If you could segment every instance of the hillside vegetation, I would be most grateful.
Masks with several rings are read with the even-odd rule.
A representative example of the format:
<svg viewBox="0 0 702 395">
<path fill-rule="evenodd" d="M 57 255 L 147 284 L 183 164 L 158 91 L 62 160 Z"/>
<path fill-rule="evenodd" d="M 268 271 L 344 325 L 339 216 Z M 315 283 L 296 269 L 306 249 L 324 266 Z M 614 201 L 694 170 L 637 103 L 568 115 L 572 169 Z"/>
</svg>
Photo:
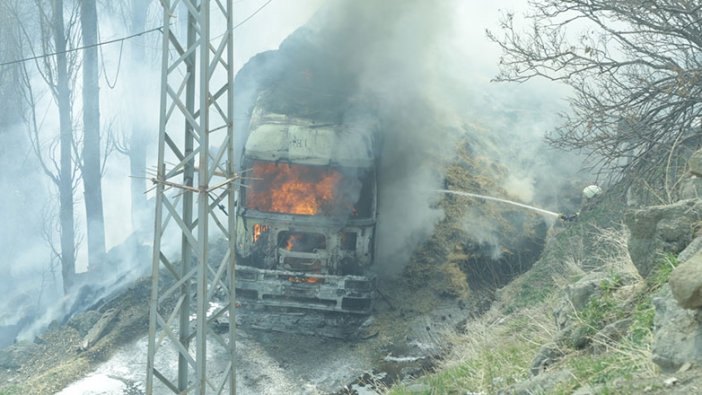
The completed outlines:
<svg viewBox="0 0 702 395">
<path fill-rule="evenodd" d="M 699 179 L 695 172 L 696 153 L 679 184 L 682 200 L 649 207 L 641 203 L 658 203 L 652 197 L 666 195 L 663 191 L 650 190 L 635 197 L 641 206 L 633 207 L 634 190 L 623 182 L 584 205 L 577 222 L 557 223 L 549 230 L 545 248 L 540 258 L 530 269 L 496 292 L 494 303 L 486 313 L 462 326 L 460 333 L 450 336 L 451 350 L 435 370 L 413 381 L 407 381 L 390 389 L 388 394 L 639 394 L 700 393 L 702 389 L 702 351 L 693 339 L 701 335 L 699 307 L 683 310 L 674 281 L 672 293 L 669 279 L 678 266 L 700 265 L 702 202 L 697 196 Z M 696 291 L 699 299 L 699 280 Z"/>
</svg>

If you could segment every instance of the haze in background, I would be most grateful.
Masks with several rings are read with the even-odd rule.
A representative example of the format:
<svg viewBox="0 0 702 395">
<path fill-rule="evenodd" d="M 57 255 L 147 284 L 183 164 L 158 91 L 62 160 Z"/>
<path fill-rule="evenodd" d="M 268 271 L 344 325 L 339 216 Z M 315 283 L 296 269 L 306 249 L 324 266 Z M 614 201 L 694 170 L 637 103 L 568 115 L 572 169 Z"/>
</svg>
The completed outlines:
<svg viewBox="0 0 702 395">
<path fill-rule="evenodd" d="M 0 129 L 0 164 L 3 170 L 0 177 L 0 187 L 4 191 L 0 200 L 0 214 L 3 224 L 0 234 L 0 249 L 3 253 L 0 268 L 5 274 L 0 277 L 0 291 L 4 294 L 0 304 L 0 327 L 25 326 L 24 338 L 31 339 L 35 333 L 54 319 L 60 318 L 71 310 L 74 303 L 91 303 L 118 287 L 126 280 L 150 273 L 150 259 L 135 262 L 147 246 L 131 244 L 113 251 L 112 258 L 118 259 L 113 278 L 104 278 L 99 290 L 63 298 L 59 263 L 54 259 L 45 239 L 44 232 L 58 241 L 57 224 L 51 217 L 57 217 L 57 197 L 53 187 L 42 172 L 32 150 L 23 124 L 17 123 Z M 110 132 L 115 140 L 124 140 L 134 122 L 142 123 L 152 132 L 147 163 L 154 167 L 158 132 L 161 37 L 157 31 L 125 41 L 123 48 L 118 43 L 101 46 L 99 52 L 100 59 L 101 129 L 103 142 Z M 275 47 L 291 32 L 308 19 L 322 1 L 318 0 L 296 0 L 295 2 L 273 1 L 235 30 L 235 50 L 238 67 L 254 54 Z M 131 234 L 130 174 L 128 158 L 113 151 L 108 158 L 102 182 L 105 218 L 107 250 L 121 245 Z M 41 78 L 37 75 L 35 65 L 30 62 L 27 66 L 34 79 L 42 125 L 43 144 L 47 146 L 58 137 L 58 113 Z M 114 9 L 106 10 L 98 7 L 99 41 L 103 42 L 137 33 L 128 29 L 126 23 L 129 17 L 120 15 Z M 240 23 L 263 5 L 266 1 L 242 0 L 235 3 L 235 24 Z M 77 233 L 84 238 L 85 218 L 80 185 L 75 200 Z M 161 24 L 162 11 L 158 1 L 151 1 L 145 29 L 150 29 Z M 134 42 L 146 48 L 147 62 L 134 61 L 129 49 Z M 87 265 L 85 240 L 79 240 L 77 271 L 84 271 Z M 80 94 L 73 94 L 76 100 L 73 117 L 75 122 L 80 121 Z M 148 228 L 142 238 L 149 240 L 153 231 L 153 218 L 147 218 Z M 0 346 L 15 337 L 0 330 Z M 80 93 L 80 80 L 75 89 Z M 145 179 L 144 192 L 149 185 Z"/>
<path fill-rule="evenodd" d="M 538 204 L 554 194 L 539 197 L 545 179 L 556 190 L 555 173 L 563 174 L 567 168 L 544 160 L 543 133 L 554 125 L 563 92 L 548 84 L 496 85 L 488 82 L 496 74 L 499 50 L 485 38 L 484 29 L 497 26 L 497 8 L 525 7 L 519 0 L 486 3 L 470 1 L 385 0 L 381 1 L 301 0 L 292 1 L 274 0 L 261 8 L 267 1 L 243 0 L 235 3 L 235 25 L 258 12 L 234 31 L 236 66 L 241 67 L 255 54 L 277 48 L 284 39 L 312 17 L 307 29 L 335 51 L 335 59 L 312 59 L 320 69 L 339 67 L 353 73 L 354 83 L 342 121 L 355 125 L 362 124 L 378 126 L 384 134 L 382 161 L 378 260 L 389 274 L 399 273 L 411 250 L 426 237 L 443 214 L 433 206 L 438 197 L 431 191 L 442 186 L 443 164 L 452 159 L 454 142 L 469 129 L 498 149 L 490 153 L 514 175 L 504 188 L 522 202 Z M 28 316 L 42 315 L 42 324 L 64 315 L 65 308 L 46 308 L 60 298 L 60 277 L 42 234 L 44 228 L 57 239 L 55 226 L 47 217 L 56 216 L 56 200 L 29 147 L 23 125 L 17 124 L 0 133 L 3 196 L 1 205 L 3 222 L 0 249 L 6 253 L 0 268 L 10 275 L 0 276 L 0 289 L 5 296 L 0 307 L 0 325 L 13 325 Z M 136 122 L 147 125 L 152 137 L 147 163 L 155 165 L 159 99 L 161 38 L 157 32 L 132 39 L 147 48 L 148 62 L 134 62 L 127 45 L 112 44 L 101 47 L 101 118 L 103 134 L 111 131 L 116 139 L 129 134 L 129 126 Z M 121 244 L 132 234 L 129 193 L 129 166 L 126 157 L 113 152 L 109 157 L 102 184 L 108 250 Z M 114 254 L 124 262 L 117 265 L 112 284 L 127 277 L 118 268 L 129 268 L 130 276 L 148 274 L 151 260 L 137 261 L 138 252 L 124 248 Z M 131 34 L 123 17 L 99 10 L 100 42 Z M 56 137 L 58 113 L 44 91 L 41 110 L 46 141 Z M 148 29 L 162 24 L 159 2 L 152 2 L 146 24 Z M 77 191 L 76 209 L 78 233 L 84 233 L 82 191 Z M 245 103 L 236 102 L 238 129 L 246 118 Z M 79 247 L 78 270 L 86 268 L 84 242 Z M 80 102 L 76 104 L 73 118 L 80 119 Z M 148 229 L 143 239 L 149 240 L 152 229 Z M 373 112 L 372 120 L 366 116 L 368 108 Z"/>
<path fill-rule="evenodd" d="M 459 0 L 435 2 L 416 0 L 358 1 L 328 0 L 307 24 L 288 37 L 278 50 L 257 55 L 241 71 L 235 84 L 237 103 L 237 146 L 241 149 L 248 133 L 248 117 L 255 105 L 262 106 L 268 111 L 321 121 L 344 124 L 350 131 L 376 128 L 381 146 L 379 168 L 379 215 L 377 233 L 376 267 L 383 274 L 394 275 L 400 272 L 413 249 L 427 237 L 444 214 L 435 205 L 439 197 L 434 191 L 444 186 L 444 166 L 455 159 L 454 147 L 463 139 L 469 139 L 476 153 L 505 168 L 509 175 L 501 187 L 512 198 L 525 203 L 555 203 L 552 192 L 560 189 L 572 162 L 567 167 L 547 151 L 542 140 L 545 131 L 553 127 L 560 107 L 558 91 L 547 85 L 526 84 L 519 86 L 490 84 L 490 79 L 496 74 L 499 51 L 485 39 L 485 27 L 494 28 L 498 19 L 498 9 Z M 496 240 L 488 226 L 467 230 L 477 240 Z M 476 223 L 488 222 L 490 218 L 473 218 Z"/>
</svg>

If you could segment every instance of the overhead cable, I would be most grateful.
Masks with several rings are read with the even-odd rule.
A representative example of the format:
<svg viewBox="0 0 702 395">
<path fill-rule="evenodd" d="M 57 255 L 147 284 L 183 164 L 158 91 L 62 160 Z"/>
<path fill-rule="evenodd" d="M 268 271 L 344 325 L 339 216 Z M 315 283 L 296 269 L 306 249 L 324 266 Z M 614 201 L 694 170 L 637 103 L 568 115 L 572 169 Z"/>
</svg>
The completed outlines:
<svg viewBox="0 0 702 395">
<path fill-rule="evenodd" d="M 156 31 L 162 31 L 163 25 L 155 28 L 144 31 L 127 36 L 119 38 L 84 46 L 68 49 L 64 51 L 37 55 L 32 57 L 24 58 L 3 63 L 0 63 L 0 67 L 21 63 L 28 61 L 40 59 L 57 55 L 69 53 L 118 42 L 122 42 L 149 33 Z M 247 22 L 272 2 L 274 0 L 269 0 L 231 29 L 233 30 L 241 26 Z"/>
<path fill-rule="evenodd" d="M 64 54 L 87 49 L 97 47 L 104 45 L 120 42 L 140 36 L 149 33 L 156 31 L 161 31 L 164 26 L 160 26 L 155 28 L 144 31 L 127 36 L 119 38 L 84 46 L 68 49 L 64 51 L 45 54 L 41 54 L 36 56 L 15 60 L 8 62 L 0 63 L 0 67 L 5 66 L 21 63 L 28 61 L 49 57 L 57 55 Z"/>
</svg>

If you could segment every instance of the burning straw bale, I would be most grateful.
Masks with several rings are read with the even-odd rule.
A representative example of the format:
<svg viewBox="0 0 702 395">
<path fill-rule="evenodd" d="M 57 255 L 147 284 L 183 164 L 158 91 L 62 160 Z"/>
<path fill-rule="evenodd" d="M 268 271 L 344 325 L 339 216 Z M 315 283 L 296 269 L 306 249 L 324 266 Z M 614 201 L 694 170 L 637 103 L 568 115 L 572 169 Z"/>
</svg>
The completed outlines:
<svg viewBox="0 0 702 395">
<path fill-rule="evenodd" d="M 446 195 L 436 204 L 444 210 L 445 216 L 435 228 L 432 237 L 415 251 L 404 273 L 412 285 L 429 284 L 438 295 L 460 297 L 468 294 L 468 287 L 472 291 L 482 288 L 493 289 L 505 284 L 512 278 L 528 269 L 531 263 L 535 261 L 542 249 L 547 227 L 541 216 L 497 203 L 456 196 Z M 508 176 L 508 170 L 495 161 L 490 161 L 487 156 L 475 156 L 468 140 L 458 147 L 455 159 L 446 169 L 445 182 L 448 188 L 493 196 L 507 196 L 507 192 L 501 187 Z"/>
</svg>

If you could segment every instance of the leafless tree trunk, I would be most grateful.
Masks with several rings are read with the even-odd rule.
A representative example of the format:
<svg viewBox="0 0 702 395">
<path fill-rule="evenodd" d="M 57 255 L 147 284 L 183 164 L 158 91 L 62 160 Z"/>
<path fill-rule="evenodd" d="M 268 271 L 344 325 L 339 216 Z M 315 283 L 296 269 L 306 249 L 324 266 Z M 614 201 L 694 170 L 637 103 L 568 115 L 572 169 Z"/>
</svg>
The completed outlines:
<svg viewBox="0 0 702 395">
<path fill-rule="evenodd" d="M 20 76 L 20 70 L 19 65 L 13 65 L 0 67 L 0 109 L 0 134 L 7 131 L 6 127 L 22 120 L 21 114 L 23 110 L 20 91 L 17 82 Z M 16 34 L 17 22 L 12 20 L 12 4 L 3 3 L 0 3 L 0 61 L 6 62 L 21 58 L 21 54 L 16 41 Z"/>
<path fill-rule="evenodd" d="M 129 153 L 131 181 L 131 191 L 132 225 L 134 231 L 139 232 L 143 228 L 149 227 L 149 223 L 145 221 L 148 211 L 147 202 L 145 193 L 146 187 L 146 162 L 148 139 L 149 132 L 139 123 L 138 119 L 133 123 L 129 141 Z M 132 1 L 131 24 L 131 28 L 133 32 L 145 31 L 147 12 L 150 1 Z M 146 60 L 145 48 L 143 40 L 133 40 L 131 44 L 131 51 L 133 58 L 133 64 L 143 64 Z M 137 85 L 131 88 L 136 92 L 139 88 Z M 138 103 L 133 103 L 133 105 L 138 105 Z M 141 77 L 136 80 L 142 80 Z"/>
<path fill-rule="evenodd" d="M 75 273 L 75 244 L 73 193 L 73 165 L 72 161 L 73 133 L 71 117 L 71 99 L 69 81 L 70 76 L 68 70 L 66 52 L 66 34 L 64 26 L 63 5 L 63 0 L 52 0 L 52 26 L 54 43 L 56 52 L 56 99 L 58 104 L 60 121 L 60 155 L 59 180 L 58 184 L 59 194 L 59 205 L 61 258 L 64 293 L 68 293 L 74 285 Z"/>
<path fill-rule="evenodd" d="M 147 189 L 146 165 L 147 149 L 150 140 L 149 135 L 151 134 L 141 118 L 137 117 L 131 117 L 130 129 L 120 140 L 116 147 L 118 151 L 128 157 L 130 162 L 131 189 L 131 222 L 133 230 L 142 241 L 150 228 L 149 209 L 145 193 Z M 143 87 L 139 84 L 148 78 L 144 66 L 148 61 L 144 39 L 138 39 L 129 41 L 129 56 L 130 64 L 137 65 L 130 73 L 133 77 L 129 82 L 129 88 L 132 93 L 132 98 L 128 104 L 130 113 L 138 114 L 142 111 L 139 93 Z M 129 27 L 131 33 L 137 33 L 145 30 L 147 21 L 148 9 L 153 0 L 124 0 L 110 4 L 114 11 L 121 14 L 125 24 Z"/>
<path fill-rule="evenodd" d="M 83 117 L 84 135 L 82 155 L 82 169 L 87 225 L 87 238 L 89 270 L 98 269 L 104 260 L 105 248 L 105 234 L 102 195 L 101 180 L 100 126 L 99 106 L 98 63 L 97 47 L 89 47 L 97 43 L 97 13 L 95 0 L 81 0 L 80 4 L 82 39 L 85 47 L 83 59 Z"/>
</svg>

